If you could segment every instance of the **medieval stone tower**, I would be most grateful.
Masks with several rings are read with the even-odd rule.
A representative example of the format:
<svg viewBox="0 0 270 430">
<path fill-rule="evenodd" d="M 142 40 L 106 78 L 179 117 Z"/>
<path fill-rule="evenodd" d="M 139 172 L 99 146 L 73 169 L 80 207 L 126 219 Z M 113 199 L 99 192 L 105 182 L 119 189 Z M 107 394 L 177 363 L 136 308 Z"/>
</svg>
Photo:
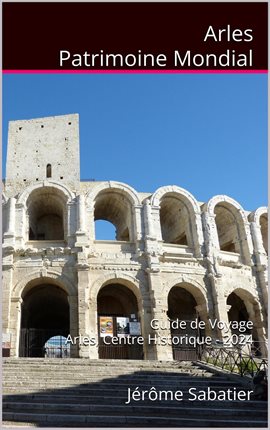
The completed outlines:
<svg viewBox="0 0 270 430">
<path fill-rule="evenodd" d="M 225 195 L 215 196 L 205 203 L 197 201 L 191 193 L 177 185 L 164 186 L 153 192 L 138 192 L 129 185 L 115 181 L 93 182 L 80 181 L 78 114 L 10 122 L 8 139 L 7 172 L 3 188 L 3 330 L 9 345 L 7 349 L 12 356 L 43 356 L 52 352 L 50 339 L 82 336 L 89 341 L 75 341 L 68 352 L 72 357 L 109 358 L 140 358 L 155 359 L 192 358 L 197 351 L 185 345 L 174 345 L 151 342 L 136 343 L 136 339 L 158 336 L 182 335 L 179 331 L 171 329 L 169 322 L 176 319 L 189 321 L 195 318 L 205 322 L 205 333 L 211 335 L 213 339 L 224 339 L 227 333 L 210 328 L 209 319 L 217 319 L 227 323 L 231 321 L 253 321 L 252 346 L 263 356 L 266 352 L 265 344 L 267 333 L 267 210 L 263 207 L 250 212 L 244 210 L 238 202 Z M 95 224 L 96 220 L 107 220 L 116 227 L 116 240 L 95 240 Z M 106 342 L 108 338 L 122 339 L 126 337 L 134 340 L 132 345 Z"/>
</svg>

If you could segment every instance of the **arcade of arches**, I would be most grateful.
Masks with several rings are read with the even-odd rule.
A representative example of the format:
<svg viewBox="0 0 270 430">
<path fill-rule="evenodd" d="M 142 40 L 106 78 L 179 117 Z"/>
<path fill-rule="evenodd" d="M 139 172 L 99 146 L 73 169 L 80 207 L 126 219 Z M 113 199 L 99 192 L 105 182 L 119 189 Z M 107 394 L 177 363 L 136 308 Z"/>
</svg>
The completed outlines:
<svg viewBox="0 0 270 430">
<path fill-rule="evenodd" d="M 211 319 L 244 321 L 248 319 L 254 322 L 253 336 L 262 353 L 266 354 L 268 301 L 268 248 L 267 244 L 268 228 L 267 207 L 256 208 L 251 212 L 241 207 L 240 203 L 225 195 L 214 196 L 207 202 L 200 202 L 188 191 L 176 185 L 165 185 L 152 192 L 138 192 L 128 184 L 115 181 L 81 181 L 79 153 L 79 115 L 63 115 L 47 118 L 10 122 L 9 129 L 6 177 L 3 186 L 3 330 L 9 355 L 54 356 L 105 357 L 137 358 L 167 360 L 183 356 L 183 352 L 168 346 L 114 347 L 106 344 L 106 338 L 145 337 L 154 334 L 150 323 L 153 318 L 165 323 L 171 318 L 191 319 L 196 315 L 203 320 Z M 96 338 L 95 346 L 84 345 L 56 350 L 68 334 Z M 100 240 L 95 231 L 95 222 L 110 222 L 115 230 L 112 237 Z M 170 335 L 170 330 L 155 333 Z"/>
</svg>

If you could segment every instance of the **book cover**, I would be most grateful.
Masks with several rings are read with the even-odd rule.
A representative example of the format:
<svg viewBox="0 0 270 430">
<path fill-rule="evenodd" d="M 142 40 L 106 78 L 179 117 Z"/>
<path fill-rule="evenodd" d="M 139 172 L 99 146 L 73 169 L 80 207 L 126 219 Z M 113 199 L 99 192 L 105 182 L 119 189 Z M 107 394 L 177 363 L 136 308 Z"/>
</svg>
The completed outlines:
<svg viewBox="0 0 270 430">
<path fill-rule="evenodd" d="M 3 218 L 2 359 L 2 389 L 3 427 L 170 428 L 267 428 L 268 351 L 267 342 L 268 287 L 267 280 L 268 239 L 267 192 L 267 60 L 268 2 L 7 2 L 2 3 L 3 45 L 3 156 L 2 211 Z"/>
</svg>

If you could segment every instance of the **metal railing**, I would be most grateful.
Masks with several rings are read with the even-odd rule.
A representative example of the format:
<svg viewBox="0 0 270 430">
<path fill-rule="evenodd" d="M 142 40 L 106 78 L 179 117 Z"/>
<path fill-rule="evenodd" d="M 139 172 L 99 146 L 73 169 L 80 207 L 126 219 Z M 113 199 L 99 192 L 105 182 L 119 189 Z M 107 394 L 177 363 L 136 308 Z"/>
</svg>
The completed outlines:
<svg viewBox="0 0 270 430">
<path fill-rule="evenodd" d="M 261 358 L 256 355 L 252 349 L 249 353 L 244 351 L 239 348 L 234 347 L 226 348 L 222 346 L 212 346 L 203 348 L 201 354 L 200 361 L 207 363 L 222 369 L 230 372 L 235 373 L 241 376 L 248 376 L 252 377 L 260 370 L 265 370 L 267 375 L 268 365 L 268 360 L 265 358 Z"/>
</svg>

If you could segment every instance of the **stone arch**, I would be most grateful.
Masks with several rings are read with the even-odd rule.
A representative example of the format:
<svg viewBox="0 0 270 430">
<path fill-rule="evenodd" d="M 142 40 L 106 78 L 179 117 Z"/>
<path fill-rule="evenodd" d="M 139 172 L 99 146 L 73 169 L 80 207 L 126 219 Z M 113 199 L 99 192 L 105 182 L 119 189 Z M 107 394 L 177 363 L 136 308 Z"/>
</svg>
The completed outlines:
<svg viewBox="0 0 270 430">
<path fill-rule="evenodd" d="M 190 276 L 183 274 L 184 275 L 179 275 L 168 282 L 164 284 L 163 291 L 163 295 L 167 296 L 171 288 L 177 285 L 182 284 L 186 284 L 190 286 L 190 292 L 192 291 L 191 290 L 195 293 L 200 303 L 197 304 L 201 304 L 203 300 L 207 301 L 207 289 L 204 283 L 202 283 Z"/>
<path fill-rule="evenodd" d="M 249 217 L 249 221 L 254 222 L 259 226 L 260 224 L 260 217 L 263 215 L 268 215 L 268 208 L 266 207 L 259 207 L 259 208 L 249 214 L 248 219 Z"/>
<path fill-rule="evenodd" d="M 106 181 L 108 182 L 103 182 L 98 185 L 95 186 L 87 195 L 86 201 L 88 206 L 91 207 L 91 206 L 100 192 L 112 189 L 118 190 L 120 194 L 121 192 L 126 195 L 127 195 L 133 205 L 140 205 L 141 203 L 139 196 L 136 190 L 127 184 L 115 181 Z"/>
<path fill-rule="evenodd" d="M 151 197 L 150 202 L 153 208 L 158 207 L 159 209 L 159 225 L 155 227 L 160 231 L 159 239 L 164 241 L 166 243 L 172 243 L 182 245 L 186 245 L 194 249 L 199 256 L 203 242 L 201 219 L 201 213 L 199 205 L 197 201 L 191 193 L 177 186 L 166 186 L 158 189 Z"/>
<path fill-rule="evenodd" d="M 64 290 L 69 296 L 73 296 L 77 295 L 77 289 L 73 282 L 69 279 L 63 273 L 59 274 L 59 273 L 55 271 L 50 270 L 43 274 L 41 271 L 35 271 L 27 275 L 17 282 L 13 288 L 12 293 L 12 297 L 16 298 L 20 298 L 30 289 L 36 285 L 43 283 L 50 283 L 58 286 Z"/>
<path fill-rule="evenodd" d="M 261 207 L 249 214 L 249 220 L 251 224 L 252 237 L 255 251 L 264 251 L 268 255 L 268 211 L 267 207 Z"/>
<path fill-rule="evenodd" d="M 198 351 L 196 347 L 189 345 L 188 337 L 201 336 L 204 332 L 210 335 L 207 301 L 204 289 L 201 284 L 192 280 L 188 282 L 184 276 L 179 279 L 175 279 L 175 283 L 170 282 L 167 296 L 167 316 L 171 323 L 171 334 L 173 338 L 180 338 L 187 334 L 187 339 L 181 342 L 179 345 L 174 343 L 172 347 L 173 358 L 177 360 L 192 360 L 197 359 Z M 195 321 L 197 319 L 204 321 L 204 328 L 202 331 L 192 326 L 191 321 Z M 173 325 L 176 321 L 185 321 L 186 325 L 184 329 Z"/>
<path fill-rule="evenodd" d="M 142 309 L 142 299 L 139 282 L 132 276 L 127 274 L 116 272 L 111 272 L 107 274 L 99 277 L 93 284 L 90 289 L 89 299 L 92 303 L 96 303 L 97 297 L 99 292 L 101 288 L 112 283 L 118 283 L 124 285 L 132 291 L 136 297 L 138 303 L 138 307 Z"/>
<path fill-rule="evenodd" d="M 244 305 L 246 309 L 249 320 L 253 322 L 254 326 L 255 336 L 258 338 L 254 340 L 259 341 L 261 350 L 264 354 L 265 344 L 265 330 L 264 323 L 262 317 L 262 311 L 258 296 L 257 298 L 249 289 L 242 287 L 232 288 L 228 292 L 226 301 L 228 305 L 228 300 L 231 295 L 234 294 L 240 298 Z M 229 309 L 228 312 L 229 313 L 231 309 Z"/>
<path fill-rule="evenodd" d="M 160 203 L 163 197 L 167 194 L 174 194 L 180 198 L 184 198 L 188 207 L 196 213 L 200 213 L 200 208 L 198 203 L 194 196 L 186 190 L 177 186 L 173 185 L 171 186 L 165 186 L 158 188 L 155 192 L 151 197 L 150 202 L 152 206 L 160 206 Z"/>
<path fill-rule="evenodd" d="M 138 281 L 133 277 L 129 275 L 120 273 L 110 273 L 97 279 L 90 290 L 89 308 L 91 308 L 90 317 L 92 327 L 98 328 L 98 337 L 99 341 L 98 354 L 99 358 L 143 359 L 143 349 L 142 345 L 127 346 L 121 345 L 116 348 L 112 345 L 104 344 L 104 338 L 101 333 L 102 321 L 105 315 L 110 318 L 113 332 L 113 336 L 118 336 L 118 324 L 121 324 L 121 321 L 127 321 L 126 317 L 130 321 L 134 318 L 141 323 L 141 329 L 144 334 L 144 312 L 140 290 Z"/>
<path fill-rule="evenodd" d="M 182 275 L 175 278 L 171 281 L 165 284 L 163 290 L 163 296 L 168 298 L 169 293 L 172 288 L 176 286 L 181 286 L 179 287 L 184 288 L 191 294 L 192 294 L 196 301 L 198 306 L 198 312 L 202 314 L 205 320 L 208 313 L 208 308 L 207 289 L 205 285 L 201 283 L 197 280 L 185 275 Z"/>
<path fill-rule="evenodd" d="M 62 184 L 61 184 L 56 181 L 51 180 L 47 180 L 40 183 L 27 187 L 18 197 L 17 204 L 20 205 L 26 206 L 26 203 L 29 197 L 33 191 L 47 187 L 52 189 L 57 190 L 63 194 L 61 195 L 65 196 L 66 203 L 72 200 L 75 196 L 73 192 L 69 190 L 70 189 Z"/>
<path fill-rule="evenodd" d="M 23 277 L 14 287 L 11 293 L 11 313 L 12 317 L 9 328 L 12 335 L 12 355 L 18 356 L 20 350 L 21 355 L 25 354 L 22 349 L 26 345 L 21 334 L 21 325 L 24 308 L 24 299 L 27 300 L 31 295 L 34 300 L 35 296 L 39 302 L 38 306 L 40 307 L 40 303 L 41 297 L 39 293 L 45 294 L 45 297 L 50 296 L 51 301 L 55 296 L 54 307 L 55 308 L 59 296 L 62 290 L 62 297 L 65 297 L 65 304 L 63 309 L 65 309 L 66 321 L 70 320 L 70 332 L 75 334 L 77 329 L 76 323 L 77 317 L 77 290 L 73 282 L 66 276 L 55 271 L 51 270 L 45 271 L 44 272 L 40 271 L 35 271 Z M 51 291 L 52 295 L 49 295 L 41 290 Z M 54 309 L 54 315 L 57 315 L 57 311 Z M 68 326 L 64 329 L 68 332 Z M 28 335 L 26 331 L 23 336 Z M 40 315 L 38 311 L 36 315 Z M 51 290 L 49 286 L 53 287 Z M 57 330 L 59 327 L 55 327 Z"/>
<path fill-rule="evenodd" d="M 94 222 L 100 220 L 107 221 L 114 225 L 116 232 L 116 240 L 134 242 L 140 233 L 141 231 L 140 210 L 141 204 L 138 194 L 133 188 L 125 184 L 119 182 L 109 181 L 98 185 L 89 192 L 86 199 L 86 203 L 88 210 L 91 214 L 91 225 L 94 226 Z M 95 237 L 94 228 L 89 235 Z"/>
<path fill-rule="evenodd" d="M 67 240 L 69 228 L 68 221 L 68 212 L 69 208 L 68 204 L 71 200 L 73 195 L 66 187 L 53 181 L 44 181 L 44 183 L 35 185 L 27 188 L 18 198 L 17 206 L 21 206 L 25 208 L 26 212 L 26 218 L 24 235 L 27 240 Z"/>
<path fill-rule="evenodd" d="M 246 264 L 251 264 L 252 245 L 247 216 L 241 205 L 233 199 L 225 195 L 217 195 L 210 199 L 206 206 L 204 208 L 208 213 L 212 217 L 215 219 L 215 225 L 218 242 L 216 245 L 221 251 L 235 252 L 240 254 L 243 262 Z"/>
</svg>

